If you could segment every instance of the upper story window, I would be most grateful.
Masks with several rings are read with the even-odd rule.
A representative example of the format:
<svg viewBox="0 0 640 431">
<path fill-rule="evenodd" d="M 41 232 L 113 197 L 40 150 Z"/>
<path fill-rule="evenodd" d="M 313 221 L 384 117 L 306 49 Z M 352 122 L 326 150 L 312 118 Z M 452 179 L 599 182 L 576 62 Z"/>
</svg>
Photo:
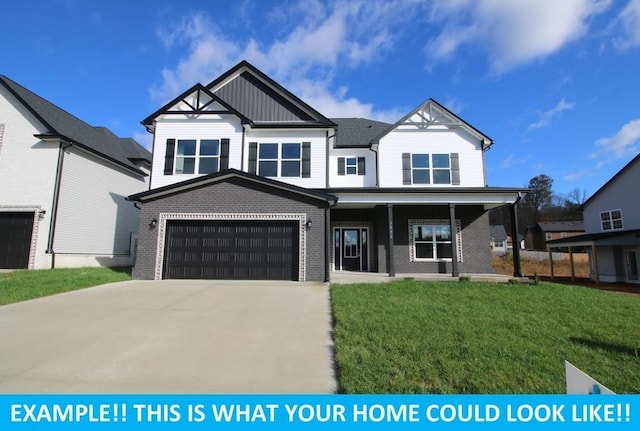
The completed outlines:
<svg viewBox="0 0 640 431">
<path fill-rule="evenodd" d="M 403 153 L 402 157 L 403 167 L 403 184 L 413 184 L 460 185 L 458 154 L 454 153 L 449 154 L 439 153 L 430 154 L 428 153 Z"/>
<path fill-rule="evenodd" d="M 166 144 L 165 165 L 164 174 L 169 175 L 200 174 L 209 174 L 218 172 L 228 167 L 229 139 L 168 139 Z"/>
<path fill-rule="evenodd" d="M 546 232 L 545 234 L 545 238 L 547 241 L 552 240 L 552 233 L 550 232 Z"/>
<path fill-rule="evenodd" d="M 615 209 L 617 210 L 604 211 L 600 213 L 601 226 L 603 231 L 623 229 L 622 213 L 620 209 Z"/>
<path fill-rule="evenodd" d="M 310 143 L 306 142 L 300 143 L 263 143 L 251 142 L 249 145 L 249 172 L 257 175 L 268 177 L 310 177 Z"/>
<path fill-rule="evenodd" d="M 365 175 L 365 157 L 357 157 L 338 157 L 338 176 L 349 175 Z"/>
</svg>

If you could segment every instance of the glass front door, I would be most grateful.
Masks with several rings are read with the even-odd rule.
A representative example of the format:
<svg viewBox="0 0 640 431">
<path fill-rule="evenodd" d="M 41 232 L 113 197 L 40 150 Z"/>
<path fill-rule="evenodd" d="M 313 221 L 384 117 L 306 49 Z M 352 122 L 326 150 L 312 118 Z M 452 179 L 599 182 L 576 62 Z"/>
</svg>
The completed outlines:
<svg viewBox="0 0 640 431">
<path fill-rule="evenodd" d="M 355 271 L 368 271 L 368 228 L 336 228 L 334 231 L 334 262 L 336 270 Z"/>
</svg>

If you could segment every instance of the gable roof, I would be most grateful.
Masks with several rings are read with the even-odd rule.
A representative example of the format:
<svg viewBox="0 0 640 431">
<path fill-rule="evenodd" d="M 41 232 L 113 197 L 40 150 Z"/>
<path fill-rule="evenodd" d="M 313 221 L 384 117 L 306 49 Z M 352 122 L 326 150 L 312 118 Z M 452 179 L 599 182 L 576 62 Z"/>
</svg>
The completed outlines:
<svg viewBox="0 0 640 431">
<path fill-rule="evenodd" d="M 240 112 L 249 119 L 254 127 L 297 126 L 316 127 L 320 126 L 335 127 L 333 122 L 248 62 L 244 59 L 205 87 Z"/>
<path fill-rule="evenodd" d="M 151 162 L 151 153 L 131 138 L 120 138 L 104 127 L 94 127 L 76 117 L 5 76 L 0 74 L 0 83 L 27 109 L 48 129 L 47 133 L 39 135 L 37 137 L 45 138 L 49 137 L 62 139 L 118 164 L 141 175 L 147 175 L 139 169 L 135 162 L 141 159 L 149 163 Z"/>
<path fill-rule="evenodd" d="M 370 147 L 373 140 L 375 138 L 390 127 L 390 124 L 378 121 L 361 118 L 330 118 L 338 127 L 336 137 L 336 148 L 347 148 Z"/>
<path fill-rule="evenodd" d="M 490 238 L 494 240 L 495 241 L 506 241 L 507 239 L 507 235 L 505 229 L 503 225 L 490 225 Z"/>
<path fill-rule="evenodd" d="M 583 208 L 587 205 L 597 196 L 603 193 L 614 183 L 627 172 L 635 167 L 640 161 L 640 152 L 634 158 L 621 169 L 601 187 L 591 196 L 582 204 L 580 208 Z"/>
<path fill-rule="evenodd" d="M 331 204 L 338 200 L 335 196 L 319 191 L 305 188 L 286 183 L 269 178 L 256 175 L 232 168 L 215 173 L 202 176 L 135 194 L 128 197 L 127 200 L 141 202 L 149 201 L 163 198 L 163 197 L 185 192 L 194 189 L 206 186 L 233 178 L 239 178 L 259 184 L 319 200 L 327 202 Z"/>
<path fill-rule="evenodd" d="M 427 110 L 430 114 L 430 118 L 426 118 L 420 114 L 423 120 L 419 123 L 410 123 L 422 128 L 427 128 L 436 125 L 441 125 L 449 127 L 459 127 L 471 134 L 481 141 L 482 149 L 485 150 L 491 147 L 494 143 L 493 139 L 488 136 L 443 106 L 432 98 L 430 98 L 396 122 L 373 139 L 377 143 L 382 138 L 398 127 L 404 124 L 413 116 L 420 113 L 422 111 Z M 434 113 L 443 118 L 447 121 L 439 121 Z"/>
</svg>

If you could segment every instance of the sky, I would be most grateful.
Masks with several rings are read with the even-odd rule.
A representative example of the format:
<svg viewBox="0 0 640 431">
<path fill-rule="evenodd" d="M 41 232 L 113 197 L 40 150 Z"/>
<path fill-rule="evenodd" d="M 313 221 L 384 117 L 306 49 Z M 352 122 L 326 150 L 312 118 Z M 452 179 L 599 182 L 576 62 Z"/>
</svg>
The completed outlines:
<svg viewBox="0 0 640 431">
<path fill-rule="evenodd" d="M 205 85 L 243 59 L 254 65 L 327 117 L 362 117 L 393 123 L 431 97 L 496 141 L 486 155 L 486 168 L 489 186 L 526 187 L 530 179 L 543 173 L 554 179 L 553 191 L 560 196 L 577 191 L 589 197 L 640 151 L 640 0 L 363 0 L 341 1 L 297 0 L 288 1 L 116 0 L 102 2 L 78 0 L 28 0 L 3 4 L 0 20 L 0 72 L 94 126 L 106 126 L 121 137 L 132 137 L 149 148 L 152 139 L 139 122 L 199 81 Z"/>
</svg>

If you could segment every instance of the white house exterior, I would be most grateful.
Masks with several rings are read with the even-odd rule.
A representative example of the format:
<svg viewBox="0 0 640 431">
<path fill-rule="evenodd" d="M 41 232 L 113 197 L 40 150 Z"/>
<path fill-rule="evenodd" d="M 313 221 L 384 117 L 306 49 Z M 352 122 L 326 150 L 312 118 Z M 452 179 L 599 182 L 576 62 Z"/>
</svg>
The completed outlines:
<svg viewBox="0 0 640 431">
<path fill-rule="evenodd" d="M 153 136 L 153 161 L 150 190 L 129 197 L 141 205 L 140 248 L 133 278 L 268 278 L 298 280 L 329 280 L 331 271 L 365 271 L 391 274 L 427 272 L 452 274 L 492 272 L 487 209 L 516 203 L 524 189 L 487 187 L 483 155 L 493 140 L 430 98 L 394 124 L 359 118 L 327 118 L 244 60 L 206 86 L 198 83 L 142 121 Z"/>
<path fill-rule="evenodd" d="M 638 154 L 595 193 L 582 205 L 585 230 L 585 234 L 547 243 L 550 248 L 586 248 L 590 254 L 591 278 L 597 282 L 619 282 L 640 283 L 639 271 L 640 265 L 640 200 L 635 198 L 640 180 L 640 154 Z"/>
<path fill-rule="evenodd" d="M 0 268 L 38 269 L 56 267 L 132 265 L 140 211 L 124 198 L 131 194 L 147 189 L 150 163 L 150 153 L 133 140 L 119 138 L 103 127 L 92 127 L 5 76 L 0 75 L 0 194 Z"/>
</svg>

